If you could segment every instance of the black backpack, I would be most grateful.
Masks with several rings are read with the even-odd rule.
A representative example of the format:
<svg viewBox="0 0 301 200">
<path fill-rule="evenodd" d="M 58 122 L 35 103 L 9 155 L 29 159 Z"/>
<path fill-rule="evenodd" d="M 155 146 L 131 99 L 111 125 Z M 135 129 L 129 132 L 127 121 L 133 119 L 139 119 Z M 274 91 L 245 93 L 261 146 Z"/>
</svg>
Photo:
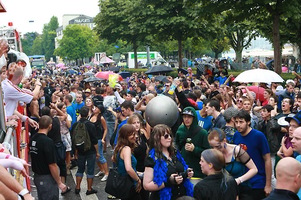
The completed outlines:
<svg viewBox="0 0 301 200">
<path fill-rule="evenodd" d="M 90 137 L 88 131 L 86 127 L 86 124 L 82 122 L 78 122 L 75 128 L 74 129 L 73 133 L 72 142 L 75 148 L 80 152 L 85 152 L 91 149 L 91 142 Z"/>
</svg>

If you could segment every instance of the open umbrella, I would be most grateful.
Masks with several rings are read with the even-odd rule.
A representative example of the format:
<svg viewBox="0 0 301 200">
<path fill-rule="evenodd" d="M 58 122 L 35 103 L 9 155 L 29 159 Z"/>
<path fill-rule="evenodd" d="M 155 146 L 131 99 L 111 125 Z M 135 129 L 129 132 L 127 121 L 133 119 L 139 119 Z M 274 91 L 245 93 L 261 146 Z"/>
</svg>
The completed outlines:
<svg viewBox="0 0 301 200">
<path fill-rule="evenodd" d="M 86 72 L 82 75 L 89 76 L 94 76 L 94 73 L 89 71 L 87 72 Z"/>
<path fill-rule="evenodd" d="M 91 76 L 89 77 L 85 79 L 84 78 L 84 82 L 92 82 L 101 81 L 105 79 L 98 78 L 94 76 Z"/>
<path fill-rule="evenodd" d="M 257 86 L 249 86 L 247 87 L 249 91 L 253 91 L 256 95 L 256 99 L 259 99 L 262 103 L 265 99 L 264 98 L 263 92 L 264 94 L 265 88 Z"/>
<path fill-rule="evenodd" d="M 97 73 L 96 72 L 95 77 L 100 78 L 106 80 L 110 79 L 109 78 L 110 73 L 112 75 L 113 75 L 117 74 L 111 71 L 102 71 Z M 124 80 L 123 79 L 118 73 L 118 81 Z"/>
<path fill-rule="evenodd" d="M 182 68 L 178 68 L 178 73 L 181 72 L 185 75 L 189 73 L 188 72 L 186 69 Z"/>
<path fill-rule="evenodd" d="M 166 76 L 160 75 L 159 75 L 155 77 L 155 80 L 158 81 L 166 83 L 169 82 L 169 81 Z"/>
<path fill-rule="evenodd" d="M 250 69 L 252 70 L 248 70 L 241 73 L 235 78 L 233 82 L 239 82 L 246 83 L 250 82 L 261 83 L 282 82 L 285 81 L 275 72 L 270 70 L 262 69 Z"/>
<path fill-rule="evenodd" d="M 123 79 L 127 79 L 126 78 L 131 76 L 131 73 L 129 72 L 123 71 L 125 72 L 120 72 L 119 74 Z"/>
<path fill-rule="evenodd" d="M 111 67 L 110 66 L 109 71 L 114 71 L 112 72 L 118 73 L 120 69 L 119 67 Z"/>
<path fill-rule="evenodd" d="M 71 69 L 66 72 L 72 75 L 75 74 L 78 74 L 78 72 L 72 69 Z"/>
<path fill-rule="evenodd" d="M 171 67 L 163 65 L 156 65 L 158 66 L 154 66 L 150 68 L 150 69 L 145 72 L 147 74 L 163 74 L 173 71 L 173 69 Z"/>
</svg>

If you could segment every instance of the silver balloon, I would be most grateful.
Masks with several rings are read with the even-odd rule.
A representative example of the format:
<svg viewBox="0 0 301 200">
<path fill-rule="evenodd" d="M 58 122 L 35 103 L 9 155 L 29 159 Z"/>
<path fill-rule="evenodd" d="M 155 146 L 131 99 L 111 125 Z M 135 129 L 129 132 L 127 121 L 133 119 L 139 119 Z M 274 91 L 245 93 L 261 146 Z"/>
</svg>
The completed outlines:
<svg viewBox="0 0 301 200">
<path fill-rule="evenodd" d="M 162 95 L 161 95 L 154 98 L 147 104 L 145 114 L 146 120 L 151 127 L 153 127 L 157 125 L 158 124 L 164 124 L 170 127 L 172 127 L 176 122 L 179 116 L 179 113 L 178 108 L 175 102 L 169 97 Z"/>
</svg>

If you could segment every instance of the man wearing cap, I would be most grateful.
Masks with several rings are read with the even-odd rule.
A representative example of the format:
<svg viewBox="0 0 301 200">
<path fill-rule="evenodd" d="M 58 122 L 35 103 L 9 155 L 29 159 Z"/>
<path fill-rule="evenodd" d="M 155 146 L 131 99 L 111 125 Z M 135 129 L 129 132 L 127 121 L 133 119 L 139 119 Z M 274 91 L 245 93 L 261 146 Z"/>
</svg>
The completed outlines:
<svg viewBox="0 0 301 200">
<path fill-rule="evenodd" d="M 205 150 L 210 148 L 207 137 L 207 131 L 199 126 L 196 112 L 193 107 L 186 107 L 182 113 L 183 119 L 183 123 L 178 129 L 176 133 L 176 138 L 175 140 L 176 144 L 188 166 L 194 170 L 194 176 L 200 178 L 204 178 L 204 174 L 201 172 L 201 168 L 199 166 L 199 160 L 202 152 Z"/>
<path fill-rule="evenodd" d="M 87 98 L 91 97 L 91 90 L 89 88 L 84 91 L 85 95 L 85 98 Z"/>
</svg>

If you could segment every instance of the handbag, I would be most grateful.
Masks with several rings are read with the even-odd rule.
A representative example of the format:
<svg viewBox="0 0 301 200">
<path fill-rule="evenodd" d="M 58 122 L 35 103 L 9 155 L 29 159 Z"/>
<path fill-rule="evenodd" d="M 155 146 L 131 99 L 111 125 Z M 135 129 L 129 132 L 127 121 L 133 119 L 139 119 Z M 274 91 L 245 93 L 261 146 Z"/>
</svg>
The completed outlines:
<svg viewBox="0 0 301 200">
<path fill-rule="evenodd" d="M 124 175 L 119 174 L 117 168 L 111 168 L 109 172 L 108 178 L 106 182 L 105 192 L 114 196 L 121 199 L 128 198 L 130 198 L 131 194 L 133 194 L 134 184 L 133 179 L 128 175 L 122 176 Z"/>
</svg>

